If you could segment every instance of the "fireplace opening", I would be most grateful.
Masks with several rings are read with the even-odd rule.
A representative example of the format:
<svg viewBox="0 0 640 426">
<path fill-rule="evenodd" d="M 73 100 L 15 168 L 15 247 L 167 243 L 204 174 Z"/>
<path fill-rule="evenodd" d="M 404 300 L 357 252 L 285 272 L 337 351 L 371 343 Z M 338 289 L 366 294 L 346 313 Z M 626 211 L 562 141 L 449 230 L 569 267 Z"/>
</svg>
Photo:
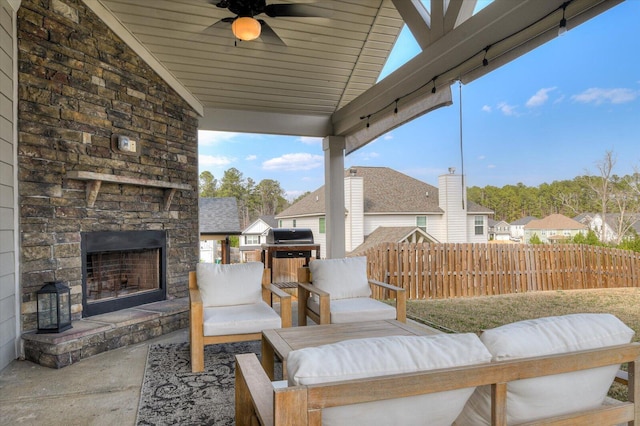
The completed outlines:
<svg viewBox="0 0 640 426">
<path fill-rule="evenodd" d="M 81 237 L 83 277 L 83 316 L 86 317 L 114 311 L 166 299 L 166 233 L 162 231 L 115 231 L 82 233 Z"/>
</svg>

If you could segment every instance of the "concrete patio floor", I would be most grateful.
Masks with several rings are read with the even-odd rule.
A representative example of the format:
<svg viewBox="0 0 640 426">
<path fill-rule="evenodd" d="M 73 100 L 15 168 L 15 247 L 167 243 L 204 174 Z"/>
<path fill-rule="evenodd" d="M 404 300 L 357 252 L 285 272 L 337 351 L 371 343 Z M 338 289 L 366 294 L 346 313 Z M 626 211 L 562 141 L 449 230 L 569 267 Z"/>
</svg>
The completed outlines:
<svg viewBox="0 0 640 426">
<path fill-rule="evenodd" d="M 0 372 L 0 425 L 62 425 L 66 426 L 85 425 L 135 425 L 137 412 L 149 345 L 156 343 L 174 343 L 189 342 L 188 329 L 185 328 L 144 342 L 101 353 L 60 369 L 52 369 L 27 361 L 16 360 Z M 297 326 L 297 302 L 292 302 L 293 325 Z M 417 327 L 428 327 L 413 321 L 407 322 Z"/>
<path fill-rule="evenodd" d="M 14 361 L 0 373 L 0 425 L 135 425 L 136 417 L 149 345 L 155 343 L 176 343 L 188 341 L 188 329 L 183 329 L 141 343 L 105 352 L 83 360 L 61 369 L 52 369 L 27 361 Z"/>
</svg>

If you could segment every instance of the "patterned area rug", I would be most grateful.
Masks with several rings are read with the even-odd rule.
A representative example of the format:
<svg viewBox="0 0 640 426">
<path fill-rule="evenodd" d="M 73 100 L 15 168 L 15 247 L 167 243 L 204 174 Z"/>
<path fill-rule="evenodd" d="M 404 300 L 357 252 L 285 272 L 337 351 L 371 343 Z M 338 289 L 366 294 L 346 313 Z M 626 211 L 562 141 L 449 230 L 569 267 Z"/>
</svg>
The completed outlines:
<svg viewBox="0 0 640 426">
<path fill-rule="evenodd" d="M 208 345 L 205 349 L 205 372 L 192 374 L 190 364 L 189 343 L 150 345 L 137 416 L 137 425 L 234 425 L 234 400 L 235 360 L 233 355 L 252 352 L 260 355 L 260 341 Z"/>
</svg>

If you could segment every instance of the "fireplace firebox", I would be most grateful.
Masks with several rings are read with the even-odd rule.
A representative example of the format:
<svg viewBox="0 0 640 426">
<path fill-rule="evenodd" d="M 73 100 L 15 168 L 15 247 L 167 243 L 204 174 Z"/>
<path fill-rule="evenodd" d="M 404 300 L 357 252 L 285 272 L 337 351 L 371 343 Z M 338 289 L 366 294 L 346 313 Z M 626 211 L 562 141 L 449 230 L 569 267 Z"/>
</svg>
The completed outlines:
<svg viewBox="0 0 640 426">
<path fill-rule="evenodd" d="M 105 231 L 81 233 L 83 309 L 83 317 L 101 314 L 166 299 L 166 231 Z"/>
</svg>

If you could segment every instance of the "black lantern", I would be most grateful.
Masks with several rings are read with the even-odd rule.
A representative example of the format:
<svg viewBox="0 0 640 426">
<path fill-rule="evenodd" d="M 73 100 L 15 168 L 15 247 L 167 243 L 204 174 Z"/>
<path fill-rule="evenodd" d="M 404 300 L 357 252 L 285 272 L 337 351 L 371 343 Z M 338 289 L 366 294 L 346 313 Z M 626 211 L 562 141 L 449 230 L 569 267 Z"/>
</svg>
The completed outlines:
<svg viewBox="0 0 640 426">
<path fill-rule="evenodd" d="M 71 328 L 71 305 L 70 288 L 61 282 L 47 282 L 37 293 L 37 317 L 38 333 L 58 333 L 67 330 Z"/>
</svg>

